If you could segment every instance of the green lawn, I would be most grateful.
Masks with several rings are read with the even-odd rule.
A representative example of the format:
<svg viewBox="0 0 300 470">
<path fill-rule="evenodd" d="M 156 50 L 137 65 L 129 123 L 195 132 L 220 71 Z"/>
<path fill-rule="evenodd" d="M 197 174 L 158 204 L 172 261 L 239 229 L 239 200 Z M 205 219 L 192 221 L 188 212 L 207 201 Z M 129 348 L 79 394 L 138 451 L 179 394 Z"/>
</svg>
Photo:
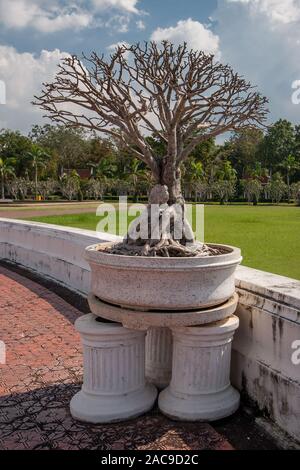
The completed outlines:
<svg viewBox="0 0 300 470">
<path fill-rule="evenodd" d="M 255 207 L 243 205 L 228 206 L 206 205 L 205 210 L 205 241 L 212 242 L 230 244 L 241 248 L 244 259 L 243 264 L 247 266 L 291 277 L 300 280 L 300 208 L 292 206 L 259 206 Z M 99 217 L 91 213 L 84 213 L 77 215 L 49 216 L 30 218 L 33 220 L 61 225 L 95 230 Z"/>
</svg>

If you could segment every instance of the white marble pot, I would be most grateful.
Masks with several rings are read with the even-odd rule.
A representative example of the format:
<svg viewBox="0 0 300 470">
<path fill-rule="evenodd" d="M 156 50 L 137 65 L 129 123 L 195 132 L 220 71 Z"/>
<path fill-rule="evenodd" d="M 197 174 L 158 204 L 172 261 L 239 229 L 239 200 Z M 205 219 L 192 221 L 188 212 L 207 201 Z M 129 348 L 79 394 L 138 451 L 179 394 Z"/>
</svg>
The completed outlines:
<svg viewBox="0 0 300 470">
<path fill-rule="evenodd" d="M 221 246 L 226 249 L 226 253 L 219 256 L 182 258 L 174 257 L 165 258 L 159 257 L 147 257 L 110 254 L 103 249 L 112 243 L 106 243 L 99 245 L 93 245 L 86 248 L 86 258 L 91 268 L 91 292 L 97 297 L 104 301 L 127 308 L 146 310 L 183 310 L 204 308 L 214 306 L 222 303 L 229 299 L 235 292 L 235 271 L 242 259 L 240 249 L 224 245 L 210 245 L 214 247 Z"/>
</svg>

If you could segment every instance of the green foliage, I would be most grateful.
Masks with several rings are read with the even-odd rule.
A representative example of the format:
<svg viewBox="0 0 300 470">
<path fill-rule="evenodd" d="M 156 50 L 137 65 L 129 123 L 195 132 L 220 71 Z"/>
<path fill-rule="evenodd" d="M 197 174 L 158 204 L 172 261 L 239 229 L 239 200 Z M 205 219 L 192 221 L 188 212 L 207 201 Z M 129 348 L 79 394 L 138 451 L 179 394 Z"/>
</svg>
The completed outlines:
<svg viewBox="0 0 300 470">
<path fill-rule="evenodd" d="M 262 185 L 258 179 L 244 179 L 246 180 L 242 180 L 242 184 L 244 191 L 244 195 L 248 202 L 249 203 L 253 202 L 253 205 L 257 205 L 257 204 L 259 200 L 263 189 Z"/>
<path fill-rule="evenodd" d="M 78 174 L 75 170 L 74 170 L 69 173 L 63 175 L 61 182 L 60 189 L 63 195 L 69 200 L 75 199 L 75 197 L 78 197 L 78 194 L 80 190 L 80 178 Z"/>
<path fill-rule="evenodd" d="M 266 185 L 265 190 L 265 194 L 267 199 L 271 199 L 273 203 L 277 204 L 281 202 L 284 197 L 288 194 L 288 187 L 284 182 L 282 177 L 279 173 L 275 173 L 272 178 L 270 182 Z"/>
<path fill-rule="evenodd" d="M 296 183 L 294 183 L 291 187 L 292 197 L 293 197 L 297 205 L 300 206 L 300 181 Z"/>
<path fill-rule="evenodd" d="M 235 180 L 227 180 L 223 179 L 225 180 L 220 180 L 215 182 L 212 189 L 213 192 L 216 196 L 220 202 L 222 204 L 227 203 L 229 199 L 230 199 L 234 196 L 235 192 Z"/>
<path fill-rule="evenodd" d="M 63 125 L 34 126 L 28 137 L 14 131 L 0 130 L 0 156 L 8 165 L 11 170 L 2 179 L 1 187 L 6 191 L 9 182 L 12 197 L 27 197 L 35 194 L 52 196 L 43 183 L 48 180 L 59 181 L 65 173 L 69 174 L 72 170 L 91 169 L 92 179 L 99 181 L 99 188 L 96 195 L 88 185 L 88 179 L 80 181 L 80 186 L 83 198 L 88 197 L 96 198 L 126 194 L 137 200 L 146 196 L 153 181 L 149 170 L 146 165 L 134 156 L 134 151 L 124 147 L 115 141 L 89 133 L 82 129 L 68 129 Z M 244 197 L 252 202 L 257 203 L 262 193 L 267 198 L 275 201 L 294 198 L 292 186 L 300 180 L 300 125 L 294 126 L 286 120 L 278 120 L 264 133 L 258 130 L 245 130 L 233 135 L 221 145 L 217 145 L 213 137 L 199 144 L 181 166 L 183 193 L 188 200 L 203 201 L 217 198 L 221 203 L 236 198 L 240 200 Z M 162 163 L 166 155 L 166 144 L 157 137 L 149 136 L 145 139 Z M 270 182 L 274 173 L 279 173 L 288 186 L 287 192 L 283 194 L 283 186 L 277 185 L 278 194 L 275 195 L 275 182 L 271 190 Z M 33 182 L 26 192 L 17 189 L 17 183 L 12 187 L 13 174 L 18 178 Z M 61 191 L 57 193 L 67 198 L 65 192 Z M 244 183 L 255 179 L 256 183 Z M 52 191 L 59 191 L 56 186 Z M 20 183 L 23 190 L 25 184 Z"/>
<path fill-rule="evenodd" d="M 15 160 L 11 158 L 7 158 L 3 157 L 0 156 L 0 173 L 1 193 L 1 199 L 5 199 L 5 183 L 7 179 L 7 178 L 16 176 L 15 175 L 14 168 Z"/>
<path fill-rule="evenodd" d="M 228 143 L 225 143 L 224 148 L 227 158 L 231 161 L 232 165 L 236 171 L 239 178 L 243 178 L 250 175 L 248 174 L 255 169 L 257 163 L 260 159 L 260 148 L 264 139 L 263 132 L 259 130 L 252 130 L 250 129 L 234 134 L 231 138 Z"/>
<path fill-rule="evenodd" d="M 89 199 L 93 199 L 97 200 L 102 199 L 104 190 L 105 189 L 105 185 L 101 180 L 97 179 L 90 179 L 87 184 L 86 189 L 86 195 Z"/>
<path fill-rule="evenodd" d="M 268 131 L 261 146 L 262 160 L 265 167 L 269 168 L 270 172 L 276 172 L 282 163 L 289 155 L 293 153 L 295 145 L 295 128 L 288 120 L 280 119 L 268 129 Z"/>
</svg>

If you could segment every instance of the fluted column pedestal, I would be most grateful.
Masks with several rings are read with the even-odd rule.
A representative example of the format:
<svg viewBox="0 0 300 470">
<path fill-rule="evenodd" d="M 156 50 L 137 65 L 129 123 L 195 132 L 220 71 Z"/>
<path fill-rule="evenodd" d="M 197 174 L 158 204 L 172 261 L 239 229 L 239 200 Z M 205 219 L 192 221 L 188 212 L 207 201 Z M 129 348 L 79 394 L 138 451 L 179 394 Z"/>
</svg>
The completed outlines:
<svg viewBox="0 0 300 470">
<path fill-rule="evenodd" d="M 159 409 L 168 416 L 179 420 L 196 421 L 211 421 L 223 418 L 235 412 L 238 408 L 240 399 L 239 394 L 230 384 L 231 345 L 234 333 L 239 324 L 238 318 L 233 315 L 227 319 L 200 327 L 185 327 L 172 329 L 173 335 L 173 356 L 172 377 L 169 387 L 162 391 L 159 397 Z"/>
<path fill-rule="evenodd" d="M 173 346 L 172 331 L 168 328 L 152 327 L 148 329 L 146 340 L 146 377 L 149 382 L 154 384 L 157 388 L 162 389 L 166 388 L 170 383 L 172 372 L 172 350 Z"/>
<path fill-rule="evenodd" d="M 83 384 L 81 390 L 71 399 L 70 408 L 73 417 L 83 421 L 94 423 L 105 423 L 124 420 L 138 416 L 151 409 L 155 401 L 157 393 L 156 388 L 151 384 L 145 384 L 145 332 L 136 330 L 130 330 L 117 323 L 105 323 L 97 321 L 97 317 L 92 314 L 81 316 L 75 323 L 75 327 L 81 336 L 83 346 L 84 372 Z"/>
</svg>

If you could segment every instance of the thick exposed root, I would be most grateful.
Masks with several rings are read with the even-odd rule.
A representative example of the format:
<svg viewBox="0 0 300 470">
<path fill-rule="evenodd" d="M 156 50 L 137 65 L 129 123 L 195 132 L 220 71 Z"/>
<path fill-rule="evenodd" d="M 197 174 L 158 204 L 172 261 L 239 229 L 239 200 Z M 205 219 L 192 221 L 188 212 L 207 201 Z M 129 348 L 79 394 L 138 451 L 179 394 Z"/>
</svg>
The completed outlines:
<svg viewBox="0 0 300 470">
<path fill-rule="evenodd" d="M 132 256 L 163 257 L 205 257 L 223 254 L 225 252 L 220 249 L 213 248 L 209 246 L 201 244 L 195 244 L 192 246 L 183 246 L 177 241 L 169 239 L 163 239 L 153 244 L 149 242 L 142 246 L 129 244 L 125 241 L 112 246 L 105 249 L 105 251 L 114 254 Z"/>
<path fill-rule="evenodd" d="M 108 253 L 131 256 L 164 257 L 204 257 L 216 255 L 223 253 L 221 249 L 216 249 L 195 241 L 192 228 L 185 216 L 184 208 L 182 204 L 174 204 L 169 206 L 167 203 L 169 197 L 167 186 L 157 185 L 151 191 L 149 200 L 149 204 L 139 217 L 130 224 L 127 234 L 122 242 L 105 249 Z"/>
</svg>

